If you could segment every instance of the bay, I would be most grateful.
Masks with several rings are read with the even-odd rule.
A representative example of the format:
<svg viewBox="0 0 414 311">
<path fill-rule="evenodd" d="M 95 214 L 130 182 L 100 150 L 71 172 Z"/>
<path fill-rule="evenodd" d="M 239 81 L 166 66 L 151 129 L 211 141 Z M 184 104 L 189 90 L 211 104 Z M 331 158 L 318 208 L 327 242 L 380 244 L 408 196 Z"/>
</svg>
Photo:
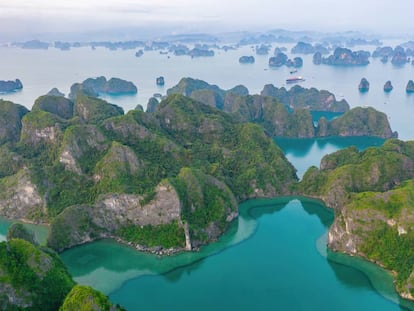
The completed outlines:
<svg viewBox="0 0 414 311">
<path fill-rule="evenodd" d="M 77 282 L 90 285 L 110 295 L 111 299 L 132 310 L 139 308 L 198 309 L 256 309 L 323 310 L 389 310 L 414 309 L 412 303 L 401 300 L 394 291 L 390 275 L 375 265 L 344 255 L 331 253 L 326 250 L 326 233 L 333 215 L 321 205 L 301 198 L 290 198 L 289 200 L 249 201 L 241 206 L 241 216 L 220 240 L 202 248 L 200 252 L 186 253 L 164 258 L 137 252 L 133 249 L 108 240 L 104 240 L 76 247 L 63 253 L 62 257 Z M 234 51 L 216 51 L 216 56 L 209 58 L 194 58 L 162 55 L 155 51 L 146 52 L 140 59 L 134 56 L 135 51 L 111 51 L 99 48 L 94 51 L 86 47 L 63 52 L 55 49 L 39 51 L 0 47 L 1 80 L 21 79 L 24 85 L 22 92 L 0 94 L 1 98 L 25 105 L 30 109 L 37 97 L 56 87 L 67 94 L 72 84 L 95 76 L 118 77 L 132 81 L 138 86 L 138 94 L 131 96 L 103 97 L 128 111 L 140 104 L 145 108 L 149 97 L 154 93 L 164 93 L 183 77 L 198 78 L 227 89 L 239 84 L 247 86 L 252 94 L 260 92 L 265 84 L 271 83 L 278 87 L 285 86 L 285 79 L 290 76 L 289 68 L 268 69 L 268 56 L 255 56 L 256 62 L 250 65 L 239 65 L 238 58 L 243 55 L 254 55 L 252 47 L 243 47 Z M 371 106 L 387 114 L 393 130 L 397 130 L 401 139 L 414 139 L 411 117 L 414 113 L 414 96 L 405 94 L 405 86 L 414 76 L 413 66 L 396 67 L 373 59 L 367 67 L 344 67 L 316 66 L 312 64 L 312 56 L 302 56 L 305 64 L 297 74 L 306 78 L 302 86 L 330 90 L 339 99 L 345 98 L 352 106 Z M 338 138 L 284 141 L 276 139 L 288 158 L 297 167 L 300 178 L 310 165 L 318 165 L 323 155 L 352 144 L 361 150 L 371 145 L 381 145 L 381 141 L 367 141 L 363 137 L 361 144 L 355 137 L 344 143 Z M 363 94 L 358 93 L 357 85 L 362 77 L 366 77 L 371 83 L 370 92 Z M 392 80 L 395 89 L 389 94 L 383 92 L 382 87 L 386 80 Z M 4 240 L 9 222 L 0 220 L 0 240 Z M 161 75 L 165 76 L 165 87 L 156 87 L 155 78 Z"/>
<path fill-rule="evenodd" d="M 0 98 L 7 99 L 31 108 L 36 98 L 47 93 L 51 88 L 56 87 L 67 95 L 72 84 L 95 76 L 117 77 L 134 82 L 138 88 L 138 94 L 131 96 L 105 96 L 104 99 L 120 106 L 126 111 L 133 109 L 139 104 L 145 108 L 149 98 L 155 93 L 166 94 L 167 89 L 177 84 L 182 77 L 190 77 L 201 79 L 226 89 L 242 84 L 249 88 L 251 94 L 259 94 L 265 84 L 273 84 L 278 87 L 291 88 L 284 82 L 290 75 L 290 68 L 284 67 L 273 69 L 268 68 L 269 55 L 255 55 L 256 60 L 254 64 L 238 64 L 239 56 L 255 54 L 251 46 L 243 46 L 236 50 L 223 51 L 217 49 L 214 57 L 196 58 L 161 54 L 157 51 L 146 51 L 142 57 L 136 59 L 134 50 L 122 50 L 112 51 L 101 48 L 94 50 L 87 47 L 74 48 L 69 51 L 62 51 L 52 48 L 45 50 L 29 50 L 7 47 L 0 47 L 0 79 L 9 80 L 18 78 L 22 80 L 24 87 L 22 91 L 8 94 L 0 94 Z M 304 76 L 303 87 L 329 90 L 339 99 L 345 98 L 351 106 L 371 106 L 387 114 L 393 130 L 398 131 L 400 138 L 405 140 L 414 138 L 411 116 L 414 115 L 414 95 L 406 94 L 405 89 L 408 80 L 414 79 L 414 66 L 408 64 L 401 67 L 394 66 L 390 63 L 384 64 L 377 59 L 370 59 L 371 65 L 359 67 L 338 67 L 323 65 L 316 66 L 312 62 L 312 55 L 301 55 L 305 64 L 294 74 Z M 357 87 L 363 76 L 370 82 L 370 91 L 361 95 Z M 384 93 L 383 84 L 390 79 L 395 89 L 390 93 Z M 155 78 L 162 75 L 166 83 L 162 88 L 156 85 Z M 373 47 L 358 46 L 352 49 L 366 49 L 372 51 Z M 288 53 L 290 57 L 299 56 Z M 292 45 L 287 44 L 289 51 Z M 272 50 L 277 46 L 273 45 Z"/>
<path fill-rule="evenodd" d="M 378 147 L 384 143 L 384 139 L 376 137 L 338 137 L 314 138 L 298 138 L 296 139 L 279 137 L 274 139 L 276 144 L 281 148 L 289 161 L 297 170 L 297 174 L 299 178 L 302 178 L 307 169 L 312 166 L 319 167 L 322 158 L 326 155 L 350 146 L 355 146 L 360 151 L 365 150 L 366 148 L 375 146 Z"/>
<path fill-rule="evenodd" d="M 217 242 L 203 248 L 197 253 L 185 253 L 175 256 L 161 258 L 154 255 L 138 253 L 128 247 L 105 241 L 84 245 L 62 253 L 62 258 L 77 282 L 94 286 L 108 294 L 113 302 L 121 304 L 129 310 L 149 309 L 164 310 L 178 309 L 223 310 L 228 309 L 249 310 L 253 309 L 306 310 L 414 310 L 413 303 L 400 299 L 394 290 L 391 277 L 388 273 L 373 264 L 343 255 L 330 253 L 326 249 L 326 232 L 333 219 L 333 213 L 318 202 L 307 199 L 290 197 L 270 200 L 252 200 L 240 205 L 240 218 L 232 224 L 232 228 Z M 119 285 L 121 275 L 126 280 L 114 290 L 113 282 Z"/>
<path fill-rule="evenodd" d="M 48 234 L 48 230 L 49 230 L 47 226 L 30 224 L 26 223 L 23 223 L 23 226 L 34 233 L 35 237 L 39 244 L 44 245 L 46 244 L 46 242 Z M 10 227 L 13 222 L 13 221 L 0 217 L 0 242 L 5 241 L 8 228 Z"/>
</svg>

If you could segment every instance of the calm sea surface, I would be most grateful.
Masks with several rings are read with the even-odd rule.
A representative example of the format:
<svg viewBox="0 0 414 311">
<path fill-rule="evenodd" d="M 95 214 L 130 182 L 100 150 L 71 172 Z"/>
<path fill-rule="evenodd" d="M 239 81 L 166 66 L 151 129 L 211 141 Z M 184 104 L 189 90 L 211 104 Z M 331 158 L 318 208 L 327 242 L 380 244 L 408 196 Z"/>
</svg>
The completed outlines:
<svg viewBox="0 0 414 311">
<path fill-rule="evenodd" d="M 157 51 L 149 51 L 139 58 L 135 58 L 135 50 L 126 50 L 112 51 L 101 48 L 94 50 L 88 47 L 62 51 L 52 48 L 48 50 L 27 50 L 14 48 L 0 47 L 0 80 L 20 79 L 25 87 L 21 92 L 0 95 L 0 98 L 4 98 L 31 108 L 36 98 L 48 92 L 51 88 L 56 87 L 67 95 L 71 85 L 76 82 L 80 82 L 89 77 L 101 76 L 122 78 L 134 82 L 138 88 L 138 94 L 133 96 L 105 97 L 106 100 L 119 105 L 126 111 L 133 109 L 140 103 L 145 109 L 149 97 L 156 93 L 165 94 L 167 89 L 177 84 L 182 77 L 198 78 L 227 89 L 239 84 L 245 85 L 253 95 L 261 92 L 264 85 L 271 83 L 278 87 L 285 86 L 285 79 L 291 76 L 289 68 L 268 69 L 268 56 L 255 56 L 256 60 L 254 64 L 240 65 L 238 60 L 241 55 L 255 55 L 250 46 L 227 52 L 216 50 L 216 56 L 209 58 L 191 58 L 187 56 L 162 55 Z M 409 79 L 414 79 L 414 66 L 407 64 L 402 67 L 395 67 L 391 63 L 383 64 L 378 60 L 371 59 L 371 64 L 365 67 L 335 67 L 323 65 L 317 66 L 313 65 L 311 55 L 306 56 L 300 55 L 304 60 L 304 66 L 295 75 L 302 75 L 306 80 L 301 86 L 328 90 L 334 93 L 338 99 L 345 98 L 351 106 L 372 106 L 388 115 L 393 129 L 399 132 L 400 138 L 405 140 L 414 138 L 412 119 L 414 112 L 414 94 L 408 96 L 404 90 Z M 370 83 L 369 93 L 359 94 L 357 87 L 362 77 L 366 77 Z M 383 84 L 390 79 L 395 89 L 389 94 L 383 93 Z M 164 75 L 166 83 L 164 87 L 155 86 L 155 78 Z M 373 51 L 373 47 L 354 47 Z"/>
<path fill-rule="evenodd" d="M 241 215 L 220 240 L 205 247 L 196 253 L 186 253 L 164 258 L 142 253 L 108 240 L 100 241 L 77 247 L 63 253 L 62 258 L 77 282 L 90 285 L 108 294 L 113 301 L 121 304 L 129 310 L 146 309 L 193 309 L 220 310 L 224 309 L 331 310 L 414 310 L 414 304 L 399 299 L 394 290 L 390 275 L 374 265 L 348 256 L 326 252 L 326 235 L 334 215 L 320 203 L 299 198 L 273 200 L 253 200 L 241 205 Z M 139 90 L 137 96 L 105 97 L 108 101 L 120 105 L 126 112 L 141 103 L 145 108 L 148 98 L 154 93 L 164 93 L 184 76 L 198 78 L 227 89 L 239 84 L 247 86 L 252 94 L 260 92 L 265 84 L 272 83 L 279 88 L 290 75 L 289 68 L 267 69 L 268 56 L 256 56 L 256 63 L 251 65 L 239 65 L 238 58 L 243 55 L 254 55 L 249 46 L 236 51 L 218 51 L 213 58 L 168 57 L 157 52 L 146 52 L 140 59 L 134 56 L 135 51 L 111 51 L 100 49 L 81 48 L 63 52 L 58 50 L 36 51 L 0 47 L 0 79 L 6 80 L 20 78 L 24 85 L 24 91 L 0 96 L 2 98 L 31 107 L 35 99 L 55 86 L 67 94 L 72 84 L 94 76 L 118 77 L 135 82 Z M 398 131 L 402 139 L 413 139 L 414 96 L 407 96 L 404 89 L 407 81 L 414 78 L 414 68 L 410 65 L 400 68 L 374 60 L 368 67 L 346 68 L 312 65 L 311 56 L 305 56 L 303 68 L 296 74 L 306 78 L 302 86 L 330 90 L 340 99 L 344 98 L 353 106 L 372 106 L 388 114 L 392 129 Z M 351 145 L 356 145 L 360 150 L 384 143 L 380 138 L 335 138 L 322 139 L 274 139 L 298 170 L 299 178 L 311 164 L 318 166 L 321 158 L 326 154 Z M 361 77 L 366 77 L 371 83 L 371 91 L 362 95 L 356 90 Z M 0 240 L 3 240 L 10 222 L 0 220 Z M 391 94 L 384 94 L 382 87 L 390 79 L 395 87 Z M 155 78 L 161 75 L 165 76 L 166 84 L 162 89 L 155 85 Z"/>
</svg>

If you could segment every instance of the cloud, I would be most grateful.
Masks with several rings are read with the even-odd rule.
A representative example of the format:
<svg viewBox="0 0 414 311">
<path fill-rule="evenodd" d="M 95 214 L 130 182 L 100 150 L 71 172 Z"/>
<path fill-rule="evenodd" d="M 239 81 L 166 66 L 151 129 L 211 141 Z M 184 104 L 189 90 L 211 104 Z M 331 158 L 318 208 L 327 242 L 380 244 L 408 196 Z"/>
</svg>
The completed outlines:
<svg viewBox="0 0 414 311">
<path fill-rule="evenodd" d="M 370 30 L 379 32 L 386 31 L 408 31 L 411 24 L 411 13 L 414 7 L 414 2 L 402 0 L 387 1 L 367 0 L 362 1 L 358 0 L 339 1 L 323 0 L 258 0 L 254 1 L 226 0 L 150 0 L 35 0 L 0 1 L 0 17 L 3 33 L 12 33 L 23 32 L 28 30 L 41 32 L 53 30 L 57 32 L 82 31 L 110 28 L 115 25 L 119 27 L 146 26 L 171 23 L 175 25 L 180 24 L 184 27 L 205 27 L 207 32 L 212 26 L 216 29 L 246 30 L 255 27 L 279 28 L 283 27 L 295 29 L 332 31 L 341 30 Z M 210 23 L 210 27 L 205 26 Z"/>
</svg>

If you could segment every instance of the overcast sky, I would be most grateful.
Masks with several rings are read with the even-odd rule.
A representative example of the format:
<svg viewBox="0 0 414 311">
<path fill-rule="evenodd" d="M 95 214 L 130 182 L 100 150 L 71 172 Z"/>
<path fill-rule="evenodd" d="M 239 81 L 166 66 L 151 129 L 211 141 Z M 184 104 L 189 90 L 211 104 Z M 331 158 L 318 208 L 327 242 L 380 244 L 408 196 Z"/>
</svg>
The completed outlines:
<svg viewBox="0 0 414 311">
<path fill-rule="evenodd" d="M 199 0 L 12 0 L 8 1 L 0 0 L 0 31 L 2 35 L 12 36 L 27 33 L 52 33 L 104 31 L 112 28 L 147 27 L 172 25 L 171 32 L 182 30 L 187 32 L 241 30 L 252 30 L 282 28 L 293 30 L 314 30 L 330 32 L 335 31 L 358 30 L 374 33 L 396 33 L 409 34 L 414 31 L 413 15 L 414 7 L 413 0 L 309 0 Z"/>
</svg>

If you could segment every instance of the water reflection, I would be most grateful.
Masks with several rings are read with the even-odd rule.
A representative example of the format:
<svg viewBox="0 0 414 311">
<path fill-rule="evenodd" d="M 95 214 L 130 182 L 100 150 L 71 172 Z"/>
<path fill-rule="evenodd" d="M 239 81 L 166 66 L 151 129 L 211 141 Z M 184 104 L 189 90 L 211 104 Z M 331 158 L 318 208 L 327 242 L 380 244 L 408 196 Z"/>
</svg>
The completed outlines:
<svg viewBox="0 0 414 311">
<path fill-rule="evenodd" d="M 327 209 L 318 201 L 296 197 L 288 197 L 275 200 L 252 200 L 240 205 L 240 219 L 257 222 L 256 230 L 246 239 L 233 248 L 221 243 L 222 249 L 213 256 L 207 256 L 193 263 L 176 268 L 169 272 L 161 274 L 132 279 L 111 294 L 111 299 L 132 309 L 154 307 L 154 300 L 144 298 L 150 295 L 154 295 L 154 291 L 162 292 L 162 298 L 169 302 L 161 306 L 187 309 L 196 302 L 202 310 L 220 307 L 229 308 L 248 309 L 254 308 L 253 301 L 264 308 L 288 309 L 295 306 L 301 309 L 313 308 L 320 310 L 328 310 L 334 307 L 338 310 L 363 309 L 388 310 L 403 309 L 390 301 L 405 305 L 409 308 L 413 307 L 412 303 L 399 299 L 394 290 L 392 280 L 388 274 L 374 266 L 367 270 L 364 264 L 344 262 L 335 253 L 315 251 L 317 239 L 326 250 L 326 235 L 318 238 L 331 225 L 333 218 L 333 211 Z M 372 283 L 380 283 L 375 288 L 392 301 L 385 300 L 373 290 Z M 138 301 L 130 297 L 135 293 L 141 293 L 146 296 Z M 236 236 L 244 227 L 239 227 L 232 235 Z M 316 295 L 324 291 L 329 295 Z M 297 291 L 301 293 L 300 300 L 296 295 Z M 349 259 L 348 255 L 340 255 Z"/>
<path fill-rule="evenodd" d="M 364 150 L 369 147 L 374 146 L 381 146 L 385 140 L 377 137 L 328 137 L 326 138 L 306 138 L 302 139 L 280 138 L 274 138 L 275 142 L 283 151 L 288 159 L 297 170 L 298 177 L 301 178 L 310 166 L 314 166 L 319 167 L 320 161 L 325 155 L 350 146 L 356 146 L 358 150 Z"/>
</svg>

